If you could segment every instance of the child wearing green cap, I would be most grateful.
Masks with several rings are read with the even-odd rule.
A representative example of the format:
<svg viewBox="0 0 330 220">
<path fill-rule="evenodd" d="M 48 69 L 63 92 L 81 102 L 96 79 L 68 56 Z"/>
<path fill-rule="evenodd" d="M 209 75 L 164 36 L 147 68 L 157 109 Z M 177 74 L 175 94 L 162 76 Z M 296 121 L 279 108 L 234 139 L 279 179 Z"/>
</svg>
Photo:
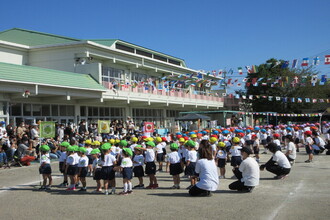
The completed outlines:
<svg viewBox="0 0 330 220">
<path fill-rule="evenodd" d="M 97 184 L 97 187 L 95 191 L 93 192 L 102 192 L 101 181 L 100 182 L 101 178 L 101 161 L 99 157 L 100 153 L 100 150 L 98 149 L 93 149 L 91 152 L 92 157 L 93 161 L 93 166 L 92 164 L 93 172 L 93 180 L 95 180 Z"/>
<path fill-rule="evenodd" d="M 41 190 L 50 190 L 51 188 L 52 182 L 52 178 L 51 174 L 52 172 L 50 164 L 50 158 L 49 153 L 50 147 L 46 145 L 42 145 L 40 148 L 41 154 L 40 160 L 40 164 L 39 173 L 42 174 L 43 180 L 43 184 L 40 189 Z M 49 179 L 49 183 L 46 187 L 47 182 L 47 179 Z"/>
<path fill-rule="evenodd" d="M 190 143 L 192 144 L 187 145 L 188 149 L 188 152 L 186 160 L 187 165 L 185 171 L 185 175 L 188 176 L 189 176 L 191 184 L 191 185 L 186 188 L 189 189 L 193 187 L 196 184 L 197 180 L 196 176 L 197 176 L 196 172 L 195 171 L 196 163 L 198 159 L 198 155 L 196 150 L 195 148 L 196 144 Z M 195 141 L 194 143 L 196 143 Z"/>
<path fill-rule="evenodd" d="M 123 175 L 123 183 L 124 187 L 123 191 L 118 194 L 121 195 L 127 195 L 131 193 L 132 193 L 132 185 L 131 181 L 133 172 L 132 169 L 133 165 L 132 161 L 130 157 L 133 156 L 133 153 L 131 149 L 129 148 L 123 148 L 122 155 L 123 153 L 123 157 L 121 162 L 120 169 Z"/>
<path fill-rule="evenodd" d="M 59 161 L 59 169 L 61 173 L 62 173 L 64 178 L 63 183 L 62 183 L 58 186 L 63 187 L 67 187 L 68 185 L 68 178 L 66 172 L 65 173 L 66 167 L 66 161 L 67 157 L 66 148 L 71 145 L 67 142 L 62 142 L 60 146 L 61 156 L 60 154 Z"/>
<path fill-rule="evenodd" d="M 78 165 L 79 171 L 78 177 L 79 177 L 82 184 L 82 188 L 78 191 L 86 191 L 86 178 L 88 171 L 89 159 L 86 154 L 87 153 L 87 149 L 83 147 L 82 147 L 80 148 L 79 149 L 79 156 L 80 156 Z"/>
<path fill-rule="evenodd" d="M 146 168 L 145 172 L 149 177 L 150 184 L 145 188 L 150 189 L 154 189 L 158 188 L 158 186 L 157 179 L 155 175 L 156 173 L 155 154 L 154 147 L 155 147 L 155 143 L 151 141 L 149 141 L 144 144 L 146 144 L 146 148 L 144 148 L 145 152 L 145 156 Z"/>
<path fill-rule="evenodd" d="M 115 157 L 109 153 L 110 146 L 111 145 L 106 143 L 101 146 L 102 153 L 101 156 L 101 166 L 102 166 L 101 170 L 101 174 L 102 178 L 104 181 L 105 195 L 114 194 L 115 192 L 115 172 L 113 169 L 117 162 Z M 109 194 L 108 190 L 108 187 L 109 185 L 112 186 L 112 190 Z"/>
<path fill-rule="evenodd" d="M 76 148 L 73 146 L 69 146 L 68 148 L 67 146 L 67 151 L 68 155 L 66 161 L 66 172 L 70 180 L 70 184 L 68 188 L 67 187 L 67 191 L 71 191 L 76 189 L 75 186 L 77 182 L 78 166 L 78 160 L 76 159 L 75 152 Z"/>
<path fill-rule="evenodd" d="M 170 174 L 171 176 L 172 174 L 174 185 L 170 188 L 173 189 L 180 189 L 180 175 L 183 171 L 181 164 L 181 156 L 178 152 L 179 147 L 176 143 L 172 143 L 170 146 L 171 153 L 168 154 L 166 169 L 166 172 L 168 172 L 168 168 L 169 166 Z"/>
</svg>

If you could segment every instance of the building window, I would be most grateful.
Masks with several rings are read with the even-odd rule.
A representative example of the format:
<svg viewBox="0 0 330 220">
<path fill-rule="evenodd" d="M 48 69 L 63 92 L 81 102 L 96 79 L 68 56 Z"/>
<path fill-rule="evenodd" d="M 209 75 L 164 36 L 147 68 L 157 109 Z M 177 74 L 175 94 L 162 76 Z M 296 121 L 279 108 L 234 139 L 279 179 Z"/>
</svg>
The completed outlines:
<svg viewBox="0 0 330 220">
<path fill-rule="evenodd" d="M 116 49 L 122 50 L 127 52 L 134 53 L 135 51 L 135 49 L 131 47 L 126 46 L 121 44 L 116 43 Z"/>
<path fill-rule="evenodd" d="M 180 66 L 182 64 L 180 62 L 175 60 L 169 59 L 168 62 L 172 64 Z"/>
<path fill-rule="evenodd" d="M 23 116 L 31 116 L 31 111 L 32 113 L 31 109 L 32 111 L 31 106 L 31 104 L 23 104 Z"/>
<path fill-rule="evenodd" d="M 50 105 L 43 105 L 41 106 L 42 116 L 50 116 L 51 115 L 50 110 Z"/>
<path fill-rule="evenodd" d="M 137 49 L 136 51 L 136 55 L 137 54 L 148 57 L 152 58 L 152 53 L 150 53 L 140 50 Z"/>
<path fill-rule="evenodd" d="M 113 68 L 111 67 L 107 67 L 103 66 L 102 69 L 102 81 L 107 82 L 119 82 L 123 79 L 124 75 L 124 70 L 120 69 Z"/>
<path fill-rule="evenodd" d="M 41 105 L 34 104 L 33 106 L 32 104 L 33 110 L 33 116 L 41 116 Z"/>
<path fill-rule="evenodd" d="M 161 60 L 159 61 L 167 62 L 167 58 L 154 54 L 154 59 Z"/>
<path fill-rule="evenodd" d="M 148 77 L 148 75 L 135 72 L 132 72 L 131 75 L 131 80 L 133 81 L 142 82 L 140 81 L 145 81 Z"/>
<path fill-rule="evenodd" d="M 22 110 L 20 102 L 19 104 L 15 103 L 16 104 L 12 104 L 10 105 L 11 113 L 10 112 L 11 116 L 21 116 L 22 114 Z"/>
<path fill-rule="evenodd" d="M 86 106 L 81 106 L 80 109 L 80 116 L 87 116 L 86 113 Z"/>
<path fill-rule="evenodd" d="M 59 114 L 58 105 L 53 105 L 51 106 L 52 112 L 52 116 L 58 116 L 59 115 L 58 112 Z"/>
</svg>

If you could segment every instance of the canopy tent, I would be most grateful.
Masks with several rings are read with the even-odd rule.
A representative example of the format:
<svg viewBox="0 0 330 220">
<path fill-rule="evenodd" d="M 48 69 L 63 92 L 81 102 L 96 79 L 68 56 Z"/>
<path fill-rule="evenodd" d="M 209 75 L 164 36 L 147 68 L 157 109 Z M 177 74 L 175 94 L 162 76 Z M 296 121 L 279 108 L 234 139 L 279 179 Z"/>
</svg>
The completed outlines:
<svg viewBox="0 0 330 220">
<path fill-rule="evenodd" d="M 187 115 L 176 118 L 176 120 L 183 121 L 190 121 L 205 120 L 210 120 L 211 118 L 207 116 L 195 113 L 190 113 L 192 114 L 187 114 Z"/>
</svg>

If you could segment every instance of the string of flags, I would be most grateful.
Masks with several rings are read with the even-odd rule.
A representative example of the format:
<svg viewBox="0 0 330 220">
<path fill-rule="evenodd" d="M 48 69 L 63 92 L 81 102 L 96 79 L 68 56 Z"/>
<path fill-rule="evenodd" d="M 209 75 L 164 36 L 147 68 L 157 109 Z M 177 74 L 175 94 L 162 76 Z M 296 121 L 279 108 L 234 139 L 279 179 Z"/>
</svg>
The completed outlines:
<svg viewBox="0 0 330 220">
<path fill-rule="evenodd" d="M 266 63 L 269 65 L 273 65 L 272 68 L 277 67 L 279 67 L 283 69 L 288 68 L 297 68 L 302 67 L 317 66 L 321 64 L 328 65 L 330 65 L 330 55 L 324 55 L 324 57 L 322 57 L 323 62 L 321 62 L 321 60 L 320 56 L 316 56 L 312 58 L 307 57 L 300 59 L 294 59 L 291 61 L 286 61 L 282 62 L 278 61 L 274 66 L 272 63 Z M 208 71 L 208 73 L 212 72 L 212 74 L 216 77 L 220 76 L 222 78 L 222 74 L 226 73 L 227 74 L 232 75 L 236 72 L 240 75 L 243 75 L 243 67 L 237 67 L 237 72 L 236 70 L 235 72 L 235 68 L 230 68 L 228 71 L 220 69 L 219 71 L 214 70 L 210 71 Z M 249 66 L 244 66 L 244 67 L 246 71 L 245 72 L 249 74 L 257 73 L 259 68 L 255 65 L 247 65 Z"/>
<path fill-rule="evenodd" d="M 266 116 L 271 116 L 288 117 L 318 117 L 322 116 L 322 113 L 306 113 L 302 114 L 288 113 L 276 113 L 254 112 L 240 112 L 239 114 L 247 115 Z"/>
<path fill-rule="evenodd" d="M 222 96 L 225 97 L 233 98 L 238 99 L 248 100 L 265 99 L 269 101 L 277 101 L 285 103 L 330 103 L 330 99 L 326 98 L 312 98 L 304 97 L 306 98 L 298 97 L 288 97 L 274 96 L 254 95 L 248 95 L 232 94 L 222 93 Z"/>
</svg>

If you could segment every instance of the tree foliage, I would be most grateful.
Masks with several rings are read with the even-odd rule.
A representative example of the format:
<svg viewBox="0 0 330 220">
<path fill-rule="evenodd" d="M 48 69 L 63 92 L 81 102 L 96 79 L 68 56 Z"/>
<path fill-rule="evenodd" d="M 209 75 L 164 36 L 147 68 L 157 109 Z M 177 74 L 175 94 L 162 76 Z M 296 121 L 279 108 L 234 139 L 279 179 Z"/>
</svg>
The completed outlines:
<svg viewBox="0 0 330 220">
<path fill-rule="evenodd" d="M 250 106 L 252 111 L 263 112 L 301 113 L 304 111 L 317 112 L 323 111 L 330 105 L 326 101 L 320 104 L 319 99 L 327 99 L 330 98 L 330 87 L 329 82 L 325 85 L 319 85 L 319 81 L 313 86 L 311 82 L 312 75 L 320 74 L 311 67 L 300 69 L 283 68 L 284 60 L 277 60 L 272 58 L 266 61 L 266 63 L 258 66 L 258 72 L 249 74 L 248 75 L 247 85 L 245 91 L 241 90 L 235 92 L 241 95 L 245 94 L 248 97 L 242 102 L 246 106 Z M 297 103 L 297 98 L 303 98 L 303 103 Z M 297 75 L 299 79 L 297 83 L 292 83 Z M 305 98 L 311 98 L 310 103 L 305 103 Z M 313 98 L 318 99 L 316 104 L 311 102 Z M 249 95 L 253 95 L 253 100 L 248 99 Z M 281 101 L 276 101 L 276 97 L 281 97 Z M 257 86 L 251 84 L 256 81 L 257 77 Z M 288 97 L 288 100 L 283 100 L 282 97 Z M 291 98 L 295 98 L 295 102 L 292 102 Z M 274 84 L 274 79 L 278 82 Z M 271 101 L 269 97 L 273 97 Z"/>
</svg>

